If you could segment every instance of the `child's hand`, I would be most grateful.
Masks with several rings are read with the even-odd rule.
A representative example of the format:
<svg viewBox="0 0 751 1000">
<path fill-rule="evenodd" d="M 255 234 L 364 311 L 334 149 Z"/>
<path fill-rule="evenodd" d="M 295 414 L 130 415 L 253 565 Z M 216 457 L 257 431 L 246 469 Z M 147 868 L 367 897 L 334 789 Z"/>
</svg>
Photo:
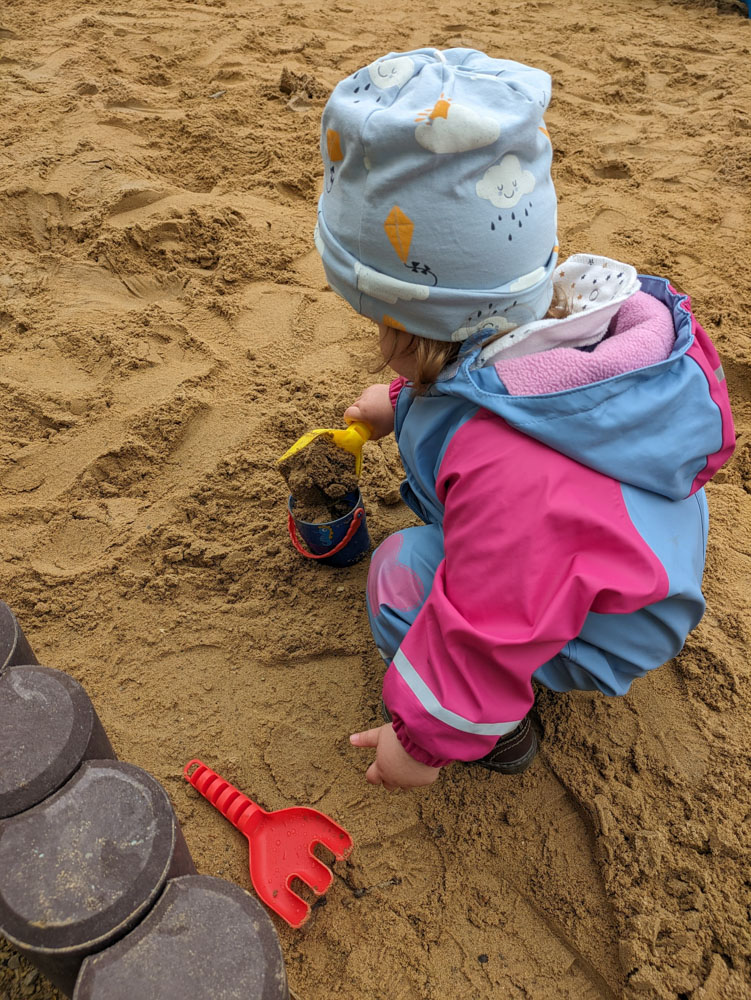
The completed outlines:
<svg viewBox="0 0 751 1000">
<path fill-rule="evenodd" d="M 410 756 L 402 746 L 391 724 L 386 724 L 371 730 L 355 734 L 350 737 L 351 743 L 358 747 L 376 747 L 376 758 L 366 772 L 366 780 L 374 785 L 382 784 L 388 791 L 424 786 L 432 783 L 438 778 L 440 769 L 419 762 Z"/>
<path fill-rule="evenodd" d="M 389 394 L 389 386 L 384 384 L 375 384 L 366 388 L 355 402 L 347 408 L 344 414 L 345 419 L 349 421 L 360 421 L 372 428 L 372 440 L 376 440 L 385 436 L 394 430 L 394 413 Z"/>
</svg>

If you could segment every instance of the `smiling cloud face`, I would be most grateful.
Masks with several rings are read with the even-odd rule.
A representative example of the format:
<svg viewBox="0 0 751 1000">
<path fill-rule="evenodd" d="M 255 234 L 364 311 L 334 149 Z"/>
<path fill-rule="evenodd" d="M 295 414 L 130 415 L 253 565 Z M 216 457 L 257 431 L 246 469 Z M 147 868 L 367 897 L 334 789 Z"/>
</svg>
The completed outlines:
<svg viewBox="0 0 751 1000">
<path fill-rule="evenodd" d="M 429 115 L 426 121 L 416 127 L 415 136 L 419 144 L 434 153 L 460 153 L 490 145 L 498 139 L 501 127 L 496 119 L 480 115 L 469 107 L 440 100 Z"/>
<path fill-rule="evenodd" d="M 501 161 L 488 169 L 482 178 L 476 185 L 476 192 L 479 197 L 489 201 L 498 208 L 511 208 L 516 205 L 523 195 L 531 193 L 535 186 L 534 175 L 529 171 L 523 169 L 518 158 L 512 154 L 506 154 Z"/>
<path fill-rule="evenodd" d="M 381 89 L 388 89 L 394 87 L 400 87 L 412 77 L 414 70 L 414 62 L 409 56 L 400 56 L 395 58 L 376 61 L 367 68 L 372 84 Z"/>
</svg>

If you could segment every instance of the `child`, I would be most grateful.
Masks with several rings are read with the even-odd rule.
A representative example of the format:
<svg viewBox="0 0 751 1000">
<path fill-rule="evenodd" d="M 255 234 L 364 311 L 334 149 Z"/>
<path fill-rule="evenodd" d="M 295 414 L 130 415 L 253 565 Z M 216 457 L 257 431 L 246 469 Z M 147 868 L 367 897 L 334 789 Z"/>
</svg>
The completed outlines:
<svg viewBox="0 0 751 1000">
<path fill-rule="evenodd" d="M 633 681 L 676 655 L 705 610 L 701 586 L 707 531 L 707 506 L 702 486 L 732 453 L 734 437 L 724 377 L 713 346 L 690 312 L 689 301 L 661 277 L 638 277 L 633 267 L 594 255 L 577 255 L 557 265 L 556 198 L 550 175 L 552 149 L 543 119 L 552 86 L 545 72 L 468 49 L 423 49 L 378 60 L 337 85 L 324 112 L 321 132 L 326 184 L 319 206 L 316 241 L 331 287 L 378 325 L 383 358 L 401 376 L 389 386 L 371 385 L 344 415 L 370 424 L 374 439 L 395 431 L 406 474 L 402 498 L 425 523 L 391 535 L 373 554 L 366 591 L 372 632 L 387 666 L 382 693 L 389 724 L 350 737 L 355 746 L 377 749 L 366 778 L 389 789 L 430 784 L 449 761 L 475 762 L 501 773 L 521 772 L 534 758 L 537 740 L 526 716 L 533 703 L 532 678 L 555 691 L 582 689 L 622 696 Z"/>
</svg>

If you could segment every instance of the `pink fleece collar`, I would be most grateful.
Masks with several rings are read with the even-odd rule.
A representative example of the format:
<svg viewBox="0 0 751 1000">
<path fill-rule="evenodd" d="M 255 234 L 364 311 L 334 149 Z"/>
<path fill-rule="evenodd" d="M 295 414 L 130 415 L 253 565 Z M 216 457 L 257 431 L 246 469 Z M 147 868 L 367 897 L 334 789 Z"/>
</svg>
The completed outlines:
<svg viewBox="0 0 751 1000">
<path fill-rule="evenodd" d="M 599 342 L 591 352 L 585 352 L 573 347 L 557 347 L 518 357 L 496 361 L 494 366 L 510 395 L 534 395 L 562 391 L 595 382 L 657 363 L 668 358 L 676 340 L 672 317 L 667 307 L 651 296 L 639 291 L 629 297 L 620 307 L 612 323 L 610 336 Z"/>
<path fill-rule="evenodd" d="M 641 288 L 635 267 L 606 257 L 584 254 L 576 254 L 571 256 L 555 270 L 554 279 L 556 293 L 564 298 L 567 306 L 566 315 L 558 319 L 547 317 L 520 326 L 487 346 L 480 354 L 480 364 L 513 358 L 559 347 L 575 347 L 592 345 L 604 337 L 611 321 L 623 303 Z"/>
</svg>

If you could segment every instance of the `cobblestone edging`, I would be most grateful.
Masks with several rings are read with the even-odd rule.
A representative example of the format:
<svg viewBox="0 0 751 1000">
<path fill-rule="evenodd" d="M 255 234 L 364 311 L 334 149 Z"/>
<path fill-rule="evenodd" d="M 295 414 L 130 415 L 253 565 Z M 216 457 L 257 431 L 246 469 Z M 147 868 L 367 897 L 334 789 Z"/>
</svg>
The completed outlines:
<svg viewBox="0 0 751 1000">
<path fill-rule="evenodd" d="M 248 1000 L 289 1000 L 283 957 L 275 929 L 263 906 L 241 887 L 217 878 L 198 876 L 167 793 L 158 781 L 142 769 L 118 760 L 84 689 L 65 673 L 39 665 L 11 610 L 0 601 L 0 699 L 0 756 L 7 761 L 0 797 L 0 966 L 13 975 L 12 991 L 1 1000 L 53 999 L 63 995 L 95 1000 L 129 1000 L 133 989 L 156 1000 L 177 988 L 184 1000 L 220 1000 L 225 988 L 241 989 Z M 233 969 L 233 983 L 227 983 L 226 968 Z"/>
</svg>

